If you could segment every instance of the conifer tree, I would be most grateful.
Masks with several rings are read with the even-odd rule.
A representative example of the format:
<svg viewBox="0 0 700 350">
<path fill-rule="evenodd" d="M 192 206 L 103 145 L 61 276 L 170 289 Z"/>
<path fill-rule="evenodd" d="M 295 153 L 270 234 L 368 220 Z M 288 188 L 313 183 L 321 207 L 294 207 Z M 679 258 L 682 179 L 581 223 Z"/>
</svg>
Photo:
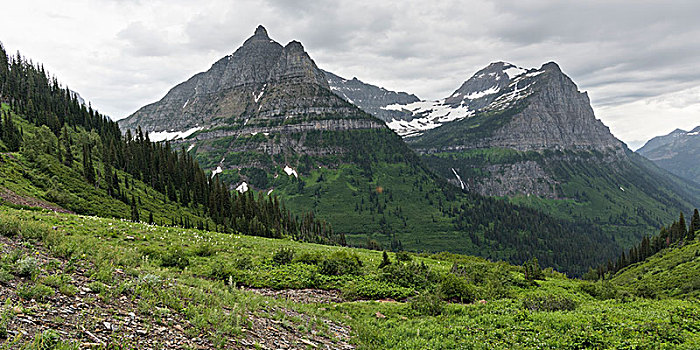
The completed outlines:
<svg viewBox="0 0 700 350">
<path fill-rule="evenodd" d="M 689 230 L 686 237 L 688 241 L 692 241 L 695 239 L 695 235 L 698 230 L 700 230 L 700 213 L 699 213 L 697 208 L 696 208 L 691 219 L 690 226 Z"/>
</svg>

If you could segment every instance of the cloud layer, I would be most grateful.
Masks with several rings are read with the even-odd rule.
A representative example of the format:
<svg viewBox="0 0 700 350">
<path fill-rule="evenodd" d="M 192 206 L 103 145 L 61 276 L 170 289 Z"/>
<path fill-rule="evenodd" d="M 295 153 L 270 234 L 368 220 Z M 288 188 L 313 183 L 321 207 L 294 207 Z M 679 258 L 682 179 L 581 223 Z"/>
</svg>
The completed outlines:
<svg viewBox="0 0 700 350">
<path fill-rule="evenodd" d="M 546 1 L 542 0 L 472 1 L 369 1 L 363 0 L 332 2 L 317 0 L 212 1 L 156 0 L 81 0 L 61 3 L 45 0 L 28 0 L 2 6 L 12 14 L 0 20 L 0 39 L 10 51 L 17 50 L 43 64 L 65 83 L 88 99 L 102 112 L 120 119 L 144 105 L 159 99 L 173 86 L 208 67 L 219 58 L 234 51 L 253 31 L 258 24 L 265 25 L 272 38 L 284 44 L 293 39 L 300 40 L 319 66 L 345 77 L 355 77 L 394 90 L 408 91 L 426 99 L 437 99 L 448 95 L 474 72 L 491 62 L 501 60 L 525 67 L 537 67 L 548 61 L 557 61 L 565 72 L 590 95 L 597 114 L 619 138 L 634 145 L 653 136 L 679 128 L 691 128 L 700 124 L 700 25 L 696 18 L 700 7 L 697 1 L 674 1 L 673 5 L 652 1 Z"/>
</svg>

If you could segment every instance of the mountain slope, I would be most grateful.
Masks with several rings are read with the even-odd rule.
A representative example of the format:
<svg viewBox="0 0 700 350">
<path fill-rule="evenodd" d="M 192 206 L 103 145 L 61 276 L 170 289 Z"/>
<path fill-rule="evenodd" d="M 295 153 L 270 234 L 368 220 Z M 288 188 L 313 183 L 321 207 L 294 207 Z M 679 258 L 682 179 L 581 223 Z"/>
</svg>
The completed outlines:
<svg viewBox="0 0 700 350">
<path fill-rule="evenodd" d="M 667 135 L 656 137 L 650 140 L 641 148 L 636 152 L 651 160 L 660 167 L 670 172 L 686 179 L 700 184 L 700 126 L 688 132 L 678 129 Z"/>
<path fill-rule="evenodd" d="M 282 198 L 287 207 L 298 213 L 309 211 L 330 222 L 336 231 L 344 233 L 349 244 L 396 250 L 448 251 L 479 254 L 490 258 L 521 262 L 535 255 L 545 264 L 574 273 L 585 271 L 584 267 L 596 262 L 592 255 L 611 257 L 617 246 L 610 238 L 589 224 L 563 220 L 501 201 L 461 192 L 427 169 L 402 140 L 381 121 L 334 94 L 323 73 L 296 41 L 283 46 L 269 39 L 264 28 L 260 28 L 232 54 L 214 64 L 209 71 L 198 74 L 174 88 L 160 101 L 144 107 L 119 124 L 123 128 L 140 127 L 152 136 L 178 137 L 173 142 L 195 156 L 201 165 L 240 192 L 255 191 Z"/>
<path fill-rule="evenodd" d="M 700 299 L 700 277 L 697 272 L 700 268 L 700 241 L 696 240 L 673 245 L 640 262 L 624 268 L 612 277 L 612 281 L 617 284 L 631 289 L 639 295 L 650 297 L 668 297 L 688 299 Z"/>
<path fill-rule="evenodd" d="M 617 140 L 595 116 L 586 93 L 582 93 L 555 63 L 547 63 L 539 69 L 515 70 L 511 64 L 495 63 L 478 72 L 450 97 L 439 102 L 445 116 L 433 120 L 430 128 L 418 128 L 406 133 L 406 140 L 436 172 L 464 190 L 494 196 L 507 196 L 513 202 L 535 207 L 560 217 L 587 220 L 602 227 L 624 245 L 630 245 L 647 232 L 670 220 L 681 210 L 687 210 L 700 203 L 700 187 L 667 173 L 630 151 L 621 141 Z M 434 114 L 436 108 L 413 111 L 414 118 Z M 504 73 L 510 69 L 512 76 Z"/>
<path fill-rule="evenodd" d="M 386 109 L 386 106 L 397 104 L 407 104 L 419 101 L 418 97 L 412 94 L 391 91 L 361 81 L 356 78 L 350 80 L 345 79 L 327 71 L 323 71 L 328 81 L 331 90 L 347 101 L 357 106 L 366 112 L 386 122 L 390 121 L 395 118 L 399 118 L 403 112 Z"/>
</svg>

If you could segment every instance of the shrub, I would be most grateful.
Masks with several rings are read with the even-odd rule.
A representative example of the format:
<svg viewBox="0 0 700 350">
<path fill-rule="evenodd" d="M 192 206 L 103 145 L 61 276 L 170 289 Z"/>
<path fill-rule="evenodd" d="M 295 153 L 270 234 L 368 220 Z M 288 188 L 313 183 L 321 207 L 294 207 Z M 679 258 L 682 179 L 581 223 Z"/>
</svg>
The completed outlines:
<svg viewBox="0 0 700 350">
<path fill-rule="evenodd" d="M 182 269 L 189 266 L 190 262 L 188 257 L 180 247 L 175 247 L 171 246 L 166 252 L 161 255 L 161 266 L 166 267 L 176 267 Z"/>
<path fill-rule="evenodd" d="M 422 293 L 411 300 L 409 304 L 412 310 L 413 310 L 419 315 L 436 316 L 441 314 L 444 310 L 445 303 L 439 295 L 435 293 Z"/>
<path fill-rule="evenodd" d="M 0 221 L 0 235 L 7 237 L 13 237 L 20 233 L 21 228 L 18 220 L 6 218 L 2 218 Z"/>
<path fill-rule="evenodd" d="M 400 262 L 408 262 L 412 261 L 412 256 L 408 253 L 404 251 L 400 251 L 396 253 L 396 260 Z"/>
<path fill-rule="evenodd" d="M 277 265 L 284 265 L 288 264 L 292 262 L 295 254 L 294 250 L 289 248 L 282 248 L 278 250 L 273 254 L 272 261 Z"/>
<path fill-rule="evenodd" d="M 320 265 L 323 260 L 323 258 L 321 254 L 320 253 L 304 252 L 300 254 L 299 254 L 295 257 L 293 261 L 309 265 Z"/>
<path fill-rule="evenodd" d="M 336 276 L 352 274 L 359 274 L 362 266 L 361 261 L 357 255 L 353 253 L 351 254 L 344 251 L 338 251 L 333 253 L 321 261 L 320 268 L 320 273 L 327 275 L 334 275 Z"/>
<path fill-rule="evenodd" d="M 391 264 L 391 262 L 386 251 L 384 251 L 382 255 L 382 260 L 378 267 L 380 269 Z"/>
<path fill-rule="evenodd" d="M 532 311 L 573 311 L 576 307 L 576 303 L 571 299 L 565 296 L 559 296 L 547 294 L 548 295 L 534 295 L 526 297 L 522 302 L 522 307 Z"/>
<path fill-rule="evenodd" d="M 439 286 L 440 294 L 447 300 L 453 300 L 461 302 L 472 302 L 476 297 L 475 287 L 471 285 L 464 279 L 448 272 L 443 278 Z"/>
<path fill-rule="evenodd" d="M 54 294 L 54 289 L 48 286 L 41 284 L 37 284 L 33 286 L 26 284 L 22 284 L 17 286 L 17 295 L 21 298 L 28 300 L 33 299 L 39 301 L 45 301 L 46 299 Z"/>
<path fill-rule="evenodd" d="M 606 281 L 599 282 L 591 282 L 585 281 L 580 283 L 580 289 L 584 292 L 599 300 L 604 300 L 613 299 L 618 296 L 618 291 L 616 286 L 609 281 Z"/>
<path fill-rule="evenodd" d="M 423 263 L 395 263 L 387 266 L 382 269 L 382 279 L 399 285 L 405 287 L 420 289 L 423 289 L 430 285 L 439 281 L 439 276 L 432 271 L 428 266 Z"/>
<path fill-rule="evenodd" d="M 6 269 L 4 268 L 0 268 L 0 284 L 6 284 L 12 280 L 13 280 L 14 276 Z"/>
<path fill-rule="evenodd" d="M 59 287 L 59 292 L 64 295 L 69 296 L 74 296 L 78 291 L 77 286 L 76 288 L 73 284 L 65 283 Z"/>
<path fill-rule="evenodd" d="M 16 262 L 15 267 L 15 273 L 17 276 L 24 277 L 32 278 L 38 273 L 39 269 L 38 263 L 36 259 L 30 256 L 21 259 Z"/>
<path fill-rule="evenodd" d="M 401 287 L 389 282 L 378 280 L 365 276 L 356 279 L 345 284 L 341 290 L 343 298 L 350 300 L 367 299 L 377 299 L 390 298 L 396 300 L 402 300 L 415 294 L 414 289 L 410 288 Z"/>
<path fill-rule="evenodd" d="M 253 262 L 250 256 L 241 256 L 243 257 L 238 257 L 236 258 L 232 261 L 233 265 L 236 269 L 243 270 L 248 270 L 252 268 L 253 268 Z"/>
<path fill-rule="evenodd" d="M 60 347 L 61 343 L 61 335 L 55 331 L 51 329 L 47 329 L 41 333 L 35 335 L 33 343 L 33 349 L 42 350 L 47 350 L 63 348 L 64 347 Z"/>
<path fill-rule="evenodd" d="M 206 244 L 201 244 L 195 247 L 193 252 L 195 256 L 204 257 L 208 257 L 213 255 L 217 252 L 215 247 L 208 243 L 204 243 Z"/>
</svg>

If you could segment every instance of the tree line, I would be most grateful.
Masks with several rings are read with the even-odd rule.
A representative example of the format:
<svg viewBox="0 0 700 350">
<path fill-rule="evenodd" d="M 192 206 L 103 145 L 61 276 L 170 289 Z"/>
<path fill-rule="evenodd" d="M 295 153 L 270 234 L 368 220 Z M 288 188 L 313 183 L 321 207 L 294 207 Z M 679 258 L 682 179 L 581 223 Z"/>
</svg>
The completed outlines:
<svg viewBox="0 0 700 350">
<path fill-rule="evenodd" d="M 211 178 L 184 149 L 173 149 L 168 142 L 156 143 L 149 140 L 148 134 L 139 129 L 122 134 L 117 123 L 87 105 L 78 101 L 76 94 L 66 87 L 61 86 L 55 77 L 50 77 L 41 65 L 33 63 L 20 55 L 9 56 L 0 43 L 0 101 L 8 104 L 11 111 L 20 115 L 31 124 L 48 127 L 59 140 L 48 153 L 57 155 L 63 164 L 70 167 L 79 159 L 82 167 L 84 180 L 88 183 L 131 206 L 131 218 L 139 222 L 138 200 L 126 194 L 129 182 L 126 176 L 120 177 L 117 171 L 122 171 L 150 186 L 169 200 L 186 207 L 202 208 L 217 226 L 213 229 L 224 232 L 238 232 L 268 237 L 290 237 L 301 240 L 329 244 L 345 244 L 344 234 L 335 234 L 329 224 L 316 218 L 312 214 L 294 215 L 276 198 L 268 198 L 250 193 L 241 194 L 230 191 L 218 176 Z M 13 121 L 12 112 L 3 112 L 0 137 L 8 151 L 18 151 L 22 143 L 22 132 Z M 82 140 L 79 146 L 74 138 L 79 129 L 99 135 L 97 140 Z M 196 225 L 177 218 L 172 218 L 172 224 L 189 227 Z M 76 158 L 76 149 L 81 150 Z"/>
<path fill-rule="evenodd" d="M 696 208 L 689 223 L 688 224 L 682 212 L 681 212 L 678 220 L 673 222 L 671 225 L 661 228 L 658 234 L 652 237 L 644 236 L 640 243 L 630 248 L 627 252 L 623 251 L 616 260 L 608 260 L 606 264 L 599 265 L 597 269 L 590 269 L 583 278 L 590 279 L 602 279 L 608 274 L 614 274 L 628 266 L 642 261 L 664 249 L 689 243 L 694 241 L 700 228 L 700 214 Z"/>
</svg>

